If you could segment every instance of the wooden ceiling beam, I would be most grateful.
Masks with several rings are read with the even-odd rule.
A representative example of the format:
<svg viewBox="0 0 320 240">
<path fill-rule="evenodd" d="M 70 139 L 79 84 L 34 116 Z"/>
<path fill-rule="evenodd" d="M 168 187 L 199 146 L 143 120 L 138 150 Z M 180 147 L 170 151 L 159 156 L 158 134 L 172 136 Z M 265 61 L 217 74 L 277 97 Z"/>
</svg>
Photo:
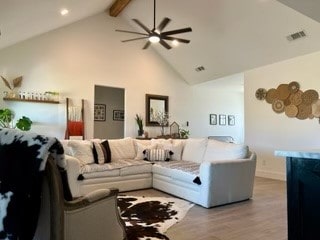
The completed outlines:
<svg viewBox="0 0 320 240">
<path fill-rule="evenodd" d="M 118 16 L 123 9 L 128 5 L 131 0 L 115 0 L 115 1 L 111 7 L 110 7 L 109 11 L 109 15 L 113 17 L 114 17 Z"/>
</svg>

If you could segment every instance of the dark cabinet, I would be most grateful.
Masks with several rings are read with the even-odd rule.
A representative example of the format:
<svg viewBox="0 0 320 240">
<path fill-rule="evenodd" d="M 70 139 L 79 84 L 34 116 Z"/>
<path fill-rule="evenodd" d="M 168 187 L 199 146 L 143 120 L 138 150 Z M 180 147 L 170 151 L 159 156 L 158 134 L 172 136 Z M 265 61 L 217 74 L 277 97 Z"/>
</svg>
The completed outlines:
<svg viewBox="0 0 320 240">
<path fill-rule="evenodd" d="M 314 159 L 291 157 L 287 157 L 286 159 L 287 169 L 287 198 L 288 220 L 288 240 L 313 240 L 320 239 L 320 232 L 319 234 L 320 226 L 320 159 Z"/>
</svg>

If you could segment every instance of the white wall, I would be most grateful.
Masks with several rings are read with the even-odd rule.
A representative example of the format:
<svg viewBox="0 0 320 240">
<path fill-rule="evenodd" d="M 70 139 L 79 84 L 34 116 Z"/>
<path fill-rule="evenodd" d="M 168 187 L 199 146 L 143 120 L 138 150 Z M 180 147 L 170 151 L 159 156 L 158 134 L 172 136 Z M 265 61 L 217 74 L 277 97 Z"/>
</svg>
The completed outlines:
<svg viewBox="0 0 320 240">
<path fill-rule="evenodd" d="M 0 74 L 10 79 L 20 75 L 24 77 L 21 91 L 32 92 L 59 91 L 61 95 L 61 104 L 57 105 L 11 102 L 0 101 L 0 107 L 7 106 L 15 110 L 18 116 L 25 115 L 34 120 L 33 131 L 61 138 L 64 138 L 65 122 L 65 96 L 74 99 L 85 99 L 86 138 L 93 138 L 93 120 L 94 86 L 96 85 L 125 88 L 125 136 L 136 136 L 138 128 L 134 120 L 135 114 L 145 115 L 145 94 L 169 95 L 169 104 L 170 122 L 175 121 L 185 127 L 186 120 L 190 122 L 190 128 L 191 136 L 228 135 L 236 131 L 235 135 L 241 142 L 243 110 L 241 93 L 228 93 L 228 89 L 215 88 L 215 81 L 197 86 L 190 86 L 165 62 L 151 49 L 141 51 L 144 41 L 124 43 L 120 42 L 122 35 L 116 34 L 115 29 L 129 29 L 128 25 L 119 18 L 112 18 L 103 13 L 47 33 L 4 49 L 0 51 Z M 239 120 L 238 124 L 231 128 L 225 127 L 221 128 L 209 126 L 209 113 L 219 113 L 234 114 Z M 145 129 L 152 137 L 160 134 L 160 128 L 150 127 Z M 237 81 L 239 77 L 228 77 Z M 0 84 L 2 93 L 4 85 Z"/>
<path fill-rule="evenodd" d="M 245 97 L 245 141 L 253 150 L 257 152 L 258 159 L 257 170 L 257 175 L 262 176 L 280 179 L 285 179 L 285 159 L 273 156 L 275 150 L 319 148 L 320 142 L 318 135 L 320 129 L 320 125 L 318 119 L 299 120 L 295 118 L 288 118 L 284 113 L 278 114 L 273 111 L 270 104 L 265 101 L 260 101 L 255 98 L 255 91 L 259 88 L 264 88 L 266 89 L 275 88 L 282 83 L 289 83 L 296 80 L 300 85 L 301 90 L 316 89 L 320 94 L 320 83 L 319 79 L 320 73 L 320 52 L 296 58 L 252 70 L 245 73 L 244 87 Z"/>
<path fill-rule="evenodd" d="M 243 85 L 243 74 L 238 74 L 200 84 L 191 87 L 192 91 L 192 99 L 193 99 L 190 110 L 193 111 L 194 120 L 189 122 L 192 132 L 196 132 L 195 136 L 211 136 L 215 135 L 232 136 L 236 142 L 241 143 L 244 141 L 244 108 Z M 217 114 L 217 118 L 221 114 L 228 116 L 229 115 L 235 115 L 235 126 L 229 126 L 227 122 L 224 126 L 219 125 L 219 120 L 217 125 L 209 125 L 209 114 Z"/>
</svg>

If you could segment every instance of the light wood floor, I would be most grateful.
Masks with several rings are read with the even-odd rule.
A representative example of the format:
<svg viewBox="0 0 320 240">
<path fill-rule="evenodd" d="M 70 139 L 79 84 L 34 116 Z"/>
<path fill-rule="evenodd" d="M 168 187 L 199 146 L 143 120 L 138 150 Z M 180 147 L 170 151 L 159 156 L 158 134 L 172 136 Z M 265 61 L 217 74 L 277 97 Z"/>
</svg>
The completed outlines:
<svg viewBox="0 0 320 240">
<path fill-rule="evenodd" d="M 166 234 L 171 240 L 287 240 L 286 197 L 286 182 L 256 177 L 255 182 L 253 198 L 248 201 L 207 209 L 196 205 L 191 208 L 183 220 L 169 229 Z M 159 196 L 171 196 L 156 190 L 151 189 L 145 190 L 130 192 L 131 195 Z"/>
</svg>

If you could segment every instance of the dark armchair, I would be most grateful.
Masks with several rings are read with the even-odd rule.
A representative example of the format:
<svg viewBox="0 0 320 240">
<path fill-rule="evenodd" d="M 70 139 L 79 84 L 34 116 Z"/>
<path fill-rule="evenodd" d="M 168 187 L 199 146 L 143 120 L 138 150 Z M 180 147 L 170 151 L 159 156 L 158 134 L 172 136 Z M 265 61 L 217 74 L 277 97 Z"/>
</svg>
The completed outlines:
<svg viewBox="0 0 320 240">
<path fill-rule="evenodd" d="M 42 200 L 38 224 L 34 240 L 42 240 L 46 239 L 55 240 L 119 240 L 126 239 L 125 228 L 124 223 L 120 217 L 117 205 L 117 189 L 101 189 L 93 192 L 87 195 L 71 201 L 66 201 L 64 198 L 61 176 L 57 166 L 49 156 L 46 166 L 45 175 L 42 190 Z"/>
</svg>

